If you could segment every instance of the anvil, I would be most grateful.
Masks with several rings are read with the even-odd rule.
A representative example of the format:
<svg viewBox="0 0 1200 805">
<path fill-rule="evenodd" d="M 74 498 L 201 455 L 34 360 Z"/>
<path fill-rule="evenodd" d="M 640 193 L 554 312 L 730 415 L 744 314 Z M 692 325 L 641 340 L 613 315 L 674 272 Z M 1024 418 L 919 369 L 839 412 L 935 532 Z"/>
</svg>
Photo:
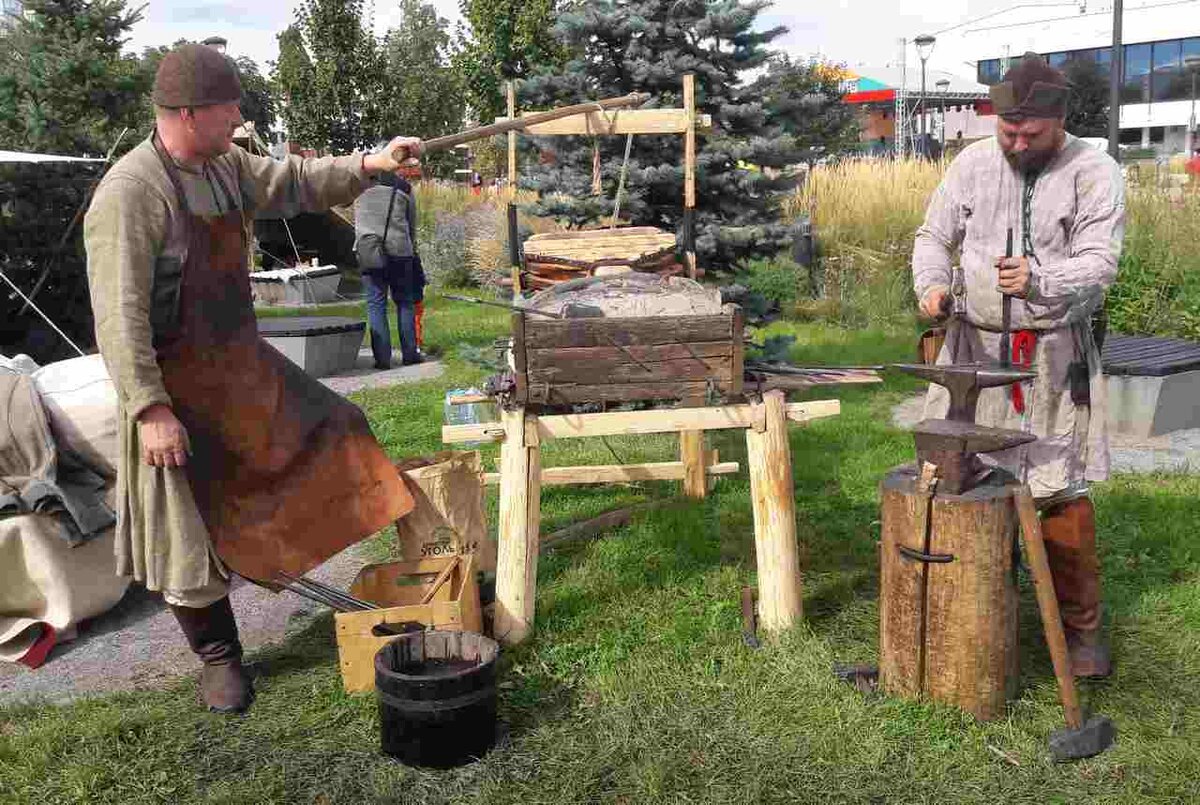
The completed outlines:
<svg viewBox="0 0 1200 805">
<path fill-rule="evenodd" d="M 1035 435 L 1014 430 L 994 428 L 956 420 L 924 419 L 914 427 L 918 468 L 928 461 L 939 468 L 939 491 L 949 494 L 960 494 L 977 484 L 990 470 L 978 459 L 978 454 L 999 451 L 1037 440 Z"/>
<path fill-rule="evenodd" d="M 893 364 L 894 368 L 938 384 L 946 388 L 950 395 L 950 405 L 946 419 L 974 424 L 979 393 L 982 389 L 1003 386 L 1035 378 L 1035 373 L 1024 370 L 1000 367 L 994 364 L 972 363 L 966 364 L 932 365 L 918 364 Z"/>
</svg>

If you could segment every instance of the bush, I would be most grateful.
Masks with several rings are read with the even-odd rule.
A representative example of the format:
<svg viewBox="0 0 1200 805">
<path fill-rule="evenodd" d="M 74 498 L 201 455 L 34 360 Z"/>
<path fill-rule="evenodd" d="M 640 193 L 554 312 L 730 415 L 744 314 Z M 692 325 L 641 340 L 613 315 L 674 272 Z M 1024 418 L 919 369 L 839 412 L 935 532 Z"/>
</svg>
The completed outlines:
<svg viewBox="0 0 1200 805">
<path fill-rule="evenodd" d="M 33 301 L 84 351 L 94 346 L 93 321 L 88 290 L 81 220 L 59 252 L 55 252 L 74 215 L 100 171 L 96 163 L 13 163 L 0 166 L 0 271 L 26 294 L 30 293 L 45 268 L 49 267 L 48 279 Z M 23 302 L 5 283 L 0 296 L 0 349 L 8 354 L 27 353 L 41 364 L 76 355 L 73 349 L 30 308 L 22 312 Z"/>
<path fill-rule="evenodd" d="M 737 281 L 745 286 L 752 292 L 777 305 L 779 309 L 787 311 L 793 309 L 798 299 L 808 294 L 808 280 L 806 272 L 792 260 L 784 256 L 779 256 L 769 259 L 758 259 L 751 262 L 747 269 L 738 276 Z"/>
</svg>

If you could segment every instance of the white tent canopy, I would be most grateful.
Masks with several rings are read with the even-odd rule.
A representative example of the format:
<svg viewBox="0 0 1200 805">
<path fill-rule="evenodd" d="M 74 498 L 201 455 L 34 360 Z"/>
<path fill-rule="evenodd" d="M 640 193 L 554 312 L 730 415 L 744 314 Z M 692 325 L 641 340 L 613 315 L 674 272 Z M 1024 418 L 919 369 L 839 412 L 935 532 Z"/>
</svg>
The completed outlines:
<svg viewBox="0 0 1200 805">
<path fill-rule="evenodd" d="M 92 158 L 22 152 L 0 150 L 0 163 L 31 163 L 54 162 L 104 162 L 104 158 Z"/>
</svg>

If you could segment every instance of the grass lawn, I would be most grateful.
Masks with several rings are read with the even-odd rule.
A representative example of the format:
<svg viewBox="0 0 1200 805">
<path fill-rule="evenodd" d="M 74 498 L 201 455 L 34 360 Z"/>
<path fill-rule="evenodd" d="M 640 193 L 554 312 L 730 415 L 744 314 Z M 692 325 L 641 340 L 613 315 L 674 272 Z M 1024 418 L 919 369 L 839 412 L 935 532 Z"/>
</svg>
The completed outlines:
<svg viewBox="0 0 1200 805">
<path fill-rule="evenodd" d="M 500 707 L 506 738 L 485 760 L 462 769 L 438 772 L 407 768 L 380 755 L 374 696 L 342 693 L 330 616 L 285 643 L 250 656 L 262 670 L 255 707 L 242 719 L 208 715 L 195 706 L 195 682 L 182 680 L 169 689 L 91 699 L 70 705 L 0 708 L 0 803 L 247 803 L 904 802 L 1068 803 L 1200 801 L 1200 544 L 1194 531 L 1200 510 L 1200 477 L 1117 477 L 1095 491 L 1117 675 L 1109 682 L 1083 685 L 1085 703 L 1118 723 L 1119 743 L 1099 758 L 1064 766 L 1049 762 L 1045 739 L 1062 719 L 1028 579 L 1022 578 L 1022 691 L 1004 720 L 984 725 L 949 707 L 863 695 L 834 681 L 834 661 L 873 661 L 877 656 L 877 482 L 889 468 L 912 458 L 911 438 L 890 425 L 890 406 L 920 387 L 906 378 L 890 378 L 885 386 L 815 393 L 844 400 L 842 416 L 792 429 L 799 530 L 805 574 L 805 622 L 779 640 L 755 652 L 741 644 L 738 591 L 754 579 L 752 519 L 745 475 L 724 478 L 702 505 L 653 512 L 600 540 L 548 552 L 540 558 L 536 636 L 503 656 Z M 438 381 L 354 395 L 389 451 L 397 457 L 438 450 L 444 389 L 478 382 L 480 372 L 459 359 L 458 345 L 485 346 L 505 332 L 507 313 L 436 300 L 427 319 L 430 342 L 444 351 L 448 373 Z M 914 333 L 851 332 L 777 323 L 770 332 L 795 332 L 797 361 L 862 363 L 909 359 Z M 547 490 L 543 498 L 544 532 L 627 501 L 674 494 L 671 484 Z M 545 463 L 613 463 L 611 452 L 598 439 L 547 445 Z M 666 438 L 608 439 L 622 461 L 669 459 L 678 447 Z M 739 433 L 712 436 L 724 460 L 745 460 Z"/>
</svg>

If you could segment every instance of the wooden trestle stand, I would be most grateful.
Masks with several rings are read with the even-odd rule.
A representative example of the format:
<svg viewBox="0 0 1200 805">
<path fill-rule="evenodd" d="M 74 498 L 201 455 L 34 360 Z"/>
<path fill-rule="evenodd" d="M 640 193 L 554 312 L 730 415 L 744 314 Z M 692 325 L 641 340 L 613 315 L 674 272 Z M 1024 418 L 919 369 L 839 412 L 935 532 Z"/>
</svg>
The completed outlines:
<svg viewBox="0 0 1200 805">
<path fill-rule="evenodd" d="M 540 490 L 543 485 L 574 483 L 605 483 L 657 479 L 681 479 L 685 495 L 704 498 L 709 477 L 739 471 L 736 463 L 717 464 L 715 453 L 703 450 L 703 430 L 740 429 L 746 430 L 759 586 L 759 622 L 768 633 L 790 628 L 801 615 L 802 590 L 797 548 L 792 463 L 787 429 L 788 421 L 800 423 L 839 414 L 839 400 L 787 403 L 782 391 L 768 391 L 760 402 L 749 404 L 621 412 L 538 416 L 519 406 L 503 411 L 499 422 L 443 427 L 443 442 L 501 441 L 498 555 L 494 635 L 505 644 L 519 643 L 529 635 L 534 619 L 540 520 Z M 550 439 L 679 432 L 681 461 L 652 464 L 542 468 L 540 444 Z"/>
</svg>

